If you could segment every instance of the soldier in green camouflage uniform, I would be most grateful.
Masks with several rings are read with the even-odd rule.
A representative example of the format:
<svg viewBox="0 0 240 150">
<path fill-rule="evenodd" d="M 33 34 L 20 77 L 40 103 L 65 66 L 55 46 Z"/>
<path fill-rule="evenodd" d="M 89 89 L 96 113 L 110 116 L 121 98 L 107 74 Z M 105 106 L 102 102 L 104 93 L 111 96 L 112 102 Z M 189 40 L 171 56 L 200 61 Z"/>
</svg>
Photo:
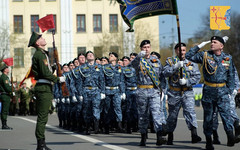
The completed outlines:
<svg viewBox="0 0 240 150">
<path fill-rule="evenodd" d="M 36 52 L 34 54 L 32 58 L 32 70 L 35 77 L 35 80 L 37 80 L 36 87 L 35 85 L 36 98 L 37 120 L 35 135 L 37 139 L 37 150 L 52 150 L 46 146 L 44 133 L 45 131 L 45 127 L 47 123 L 48 119 L 48 114 L 51 103 L 53 99 L 53 94 L 52 87 L 53 83 L 55 83 L 59 81 L 61 82 L 65 82 L 65 78 L 63 77 L 57 77 L 53 75 L 53 72 L 49 62 L 48 51 L 44 50 L 47 43 L 46 42 L 44 38 L 40 35 L 34 32 L 32 34 L 29 42 L 28 47 L 32 46 L 32 47 L 36 48 Z"/>
<path fill-rule="evenodd" d="M 0 78 L 0 99 L 2 103 L 1 113 L 2 129 L 12 130 L 12 128 L 8 126 L 7 125 L 7 116 L 9 111 L 10 103 L 11 96 L 10 96 L 12 93 L 12 89 L 10 83 L 9 77 L 7 75 L 9 74 L 9 70 L 8 66 L 4 63 L 2 63 L 0 69 L 0 70 L 2 73 L 1 77 Z"/>
</svg>

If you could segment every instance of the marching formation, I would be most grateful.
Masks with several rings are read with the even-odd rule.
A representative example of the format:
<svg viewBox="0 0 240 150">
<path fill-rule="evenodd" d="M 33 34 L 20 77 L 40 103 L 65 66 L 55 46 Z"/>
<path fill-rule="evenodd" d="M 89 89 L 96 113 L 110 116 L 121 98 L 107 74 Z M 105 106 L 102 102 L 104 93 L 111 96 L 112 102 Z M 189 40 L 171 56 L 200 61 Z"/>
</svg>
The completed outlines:
<svg viewBox="0 0 240 150">
<path fill-rule="evenodd" d="M 45 51 L 46 42 L 42 35 L 33 32 L 28 45 L 37 49 L 32 59 L 32 70 L 37 81 L 35 88 L 37 118 L 37 122 L 35 134 L 38 142 L 36 150 L 51 149 L 46 146 L 45 139 L 45 127 L 48 120 L 48 113 L 51 106 L 56 107 L 59 123 L 59 127 L 82 133 L 86 135 L 103 133 L 108 135 L 112 132 L 130 133 L 138 131 L 142 134 L 139 146 L 146 146 L 148 136 L 149 128 L 156 133 L 156 145 L 160 145 L 165 144 L 170 145 L 174 145 L 174 130 L 176 129 L 178 114 L 181 107 L 188 128 L 191 133 L 191 143 L 199 143 L 202 139 L 197 133 L 197 122 L 193 86 L 199 83 L 201 76 L 197 63 L 202 64 L 204 82 L 202 102 L 202 106 L 204 110 L 204 123 L 203 127 L 206 140 L 206 149 L 210 150 L 214 149 L 213 144 L 220 144 L 217 132 L 218 123 L 217 116 L 219 111 L 227 137 L 227 146 L 234 146 L 234 144 L 240 142 L 240 135 L 239 118 L 235 110 L 235 102 L 234 98 L 239 88 L 239 81 L 238 74 L 234 66 L 231 55 L 224 53 L 223 48 L 229 37 L 213 36 L 210 41 L 204 42 L 192 48 L 187 52 L 185 43 L 178 44 L 174 47 L 176 56 L 168 57 L 164 66 L 160 62 L 160 54 L 156 52 L 151 52 L 151 44 L 149 40 L 143 40 L 140 44 L 140 54 L 133 53 L 120 59 L 117 53 L 111 51 L 108 57 L 96 58 L 92 51 L 88 51 L 84 54 L 80 53 L 77 58 L 70 62 L 61 66 L 61 77 L 56 77 L 53 73 L 54 71 L 50 65 L 47 51 Z M 3 66 L 0 70 L 4 73 L 0 78 L 0 97 L 3 101 L 3 107 L 1 116 L 3 129 L 12 129 L 7 124 L 7 108 L 11 90 L 9 85 L 8 72 L 7 66 Z M 204 46 L 211 42 L 211 50 L 205 51 L 198 51 Z M 166 107 L 166 102 L 168 106 L 168 113 Z"/>
</svg>

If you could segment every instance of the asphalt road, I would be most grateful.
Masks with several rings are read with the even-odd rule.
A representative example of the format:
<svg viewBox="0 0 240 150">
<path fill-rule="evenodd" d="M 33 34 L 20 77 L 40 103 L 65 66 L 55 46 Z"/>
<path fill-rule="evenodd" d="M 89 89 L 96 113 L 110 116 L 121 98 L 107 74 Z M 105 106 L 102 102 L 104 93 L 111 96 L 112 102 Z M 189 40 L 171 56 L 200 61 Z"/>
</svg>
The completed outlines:
<svg viewBox="0 0 240 150">
<path fill-rule="evenodd" d="M 110 150 L 108 149 L 117 150 L 133 150 L 146 149 L 153 150 L 161 148 L 161 149 L 174 150 L 178 149 L 182 150 L 191 149 L 205 149 L 205 138 L 203 134 L 202 126 L 203 122 L 203 111 L 201 107 L 195 109 L 196 110 L 198 121 L 198 134 L 203 138 L 202 142 L 195 144 L 191 144 L 191 134 L 187 127 L 182 115 L 182 110 L 180 111 L 177 128 L 174 133 L 174 145 L 169 146 L 169 145 L 155 146 L 156 139 L 156 135 L 152 133 L 149 133 L 149 137 L 147 140 L 147 147 L 141 147 L 137 146 L 140 140 L 140 134 L 136 132 L 132 134 L 118 133 L 110 133 L 109 135 L 103 134 L 92 134 L 88 136 L 79 134 L 62 129 L 58 127 L 58 121 L 57 114 L 49 115 L 49 119 L 45 134 L 46 136 L 46 142 L 49 147 L 54 150 Z M 8 125 L 14 128 L 12 131 L 8 131 L 0 130 L 0 150 L 35 150 L 37 145 L 34 133 L 35 129 L 36 121 L 36 116 L 8 116 Z M 233 147 L 227 147 L 227 138 L 224 131 L 221 121 L 218 130 L 220 138 L 221 145 L 216 145 L 214 146 L 216 150 L 239 150 L 240 142 Z M 240 115 L 240 109 L 237 109 L 238 115 Z"/>
</svg>

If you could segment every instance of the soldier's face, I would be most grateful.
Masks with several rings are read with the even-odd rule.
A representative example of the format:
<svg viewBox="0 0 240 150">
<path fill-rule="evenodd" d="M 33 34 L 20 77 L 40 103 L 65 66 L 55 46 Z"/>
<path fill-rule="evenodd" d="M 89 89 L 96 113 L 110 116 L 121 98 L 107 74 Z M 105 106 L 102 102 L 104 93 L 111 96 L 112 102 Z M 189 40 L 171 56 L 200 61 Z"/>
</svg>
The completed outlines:
<svg viewBox="0 0 240 150">
<path fill-rule="evenodd" d="M 130 55 L 130 61 L 134 60 L 136 56 L 132 55 L 131 57 Z"/>
<path fill-rule="evenodd" d="M 146 44 L 141 47 L 141 51 L 146 51 L 146 56 L 150 56 L 151 46 L 150 44 Z"/>
<path fill-rule="evenodd" d="M 120 66 L 123 66 L 123 61 L 119 60 L 118 63 Z"/>
<path fill-rule="evenodd" d="M 75 67 L 79 66 L 79 64 L 78 60 L 75 60 L 74 63 Z"/>
<path fill-rule="evenodd" d="M 43 47 L 47 45 L 47 44 L 44 38 L 41 36 L 36 42 L 36 43 L 38 46 L 42 46 Z"/>
<path fill-rule="evenodd" d="M 85 56 L 81 55 L 81 57 L 80 55 L 78 59 L 80 64 L 84 64 L 86 60 L 85 61 Z"/>
<path fill-rule="evenodd" d="M 222 50 L 224 46 L 223 45 L 222 43 L 217 40 L 212 40 L 211 43 L 211 50 L 214 51 L 218 50 Z"/>
<path fill-rule="evenodd" d="M 101 64 L 101 61 L 99 60 L 94 61 L 98 64 Z"/>
<path fill-rule="evenodd" d="M 181 47 L 181 58 L 184 59 L 185 59 L 186 49 L 186 47 Z M 178 47 L 175 51 L 175 52 L 180 59 L 180 52 Z"/>
<path fill-rule="evenodd" d="M 108 63 L 107 59 L 102 59 L 101 64 L 103 65 L 108 64 Z"/>
<path fill-rule="evenodd" d="M 63 72 L 69 72 L 69 67 L 65 65 L 63 68 Z"/>
<path fill-rule="evenodd" d="M 116 61 L 118 59 L 112 54 L 110 54 L 109 57 L 109 61 L 112 62 L 112 61 Z"/>
<path fill-rule="evenodd" d="M 125 66 L 129 65 L 130 61 L 127 59 L 123 59 L 123 65 Z"/>
<path fill-rule="evenodd" d="M 88 53 L 87 56 L 87 60 L 89 61 L 93 61 L 95 58 L 93 53 Z"/>
</svg>

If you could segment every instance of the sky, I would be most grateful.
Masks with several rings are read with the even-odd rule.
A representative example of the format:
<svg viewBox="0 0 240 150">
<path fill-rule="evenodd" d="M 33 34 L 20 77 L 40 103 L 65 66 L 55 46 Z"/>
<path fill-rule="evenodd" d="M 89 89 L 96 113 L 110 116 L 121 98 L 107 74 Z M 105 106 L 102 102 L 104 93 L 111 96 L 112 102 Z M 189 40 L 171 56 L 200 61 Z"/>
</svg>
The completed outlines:
<svg viewBox="0 0 240 150">
<path fill-rule="evenodd" d="M 187 42 L 187 39 L 193 36 L 196 31 L 202 27 L 201 23 L 202 19 L 200 18 L 205 15 L 209 15 L 209 12 L 210 6 L 230 6 L 231 12 L 236 12 L 240 14 L 240 0 L 177 0 L 179 17 L 180 22 L 181 40 L 183 42 Z M 178 41 L 177 33 L 177 29 L 176 18 L 174 15 L 163 15 L 159 16 L 159 27 L 160 43 L 160 47 L 167 46 L 173 42 L 173 38 L 172 38 L 174 35 L 174 42 Z M 172 29 L 174 30 L 174 34 L 172 34 Z"/>
</svg>

